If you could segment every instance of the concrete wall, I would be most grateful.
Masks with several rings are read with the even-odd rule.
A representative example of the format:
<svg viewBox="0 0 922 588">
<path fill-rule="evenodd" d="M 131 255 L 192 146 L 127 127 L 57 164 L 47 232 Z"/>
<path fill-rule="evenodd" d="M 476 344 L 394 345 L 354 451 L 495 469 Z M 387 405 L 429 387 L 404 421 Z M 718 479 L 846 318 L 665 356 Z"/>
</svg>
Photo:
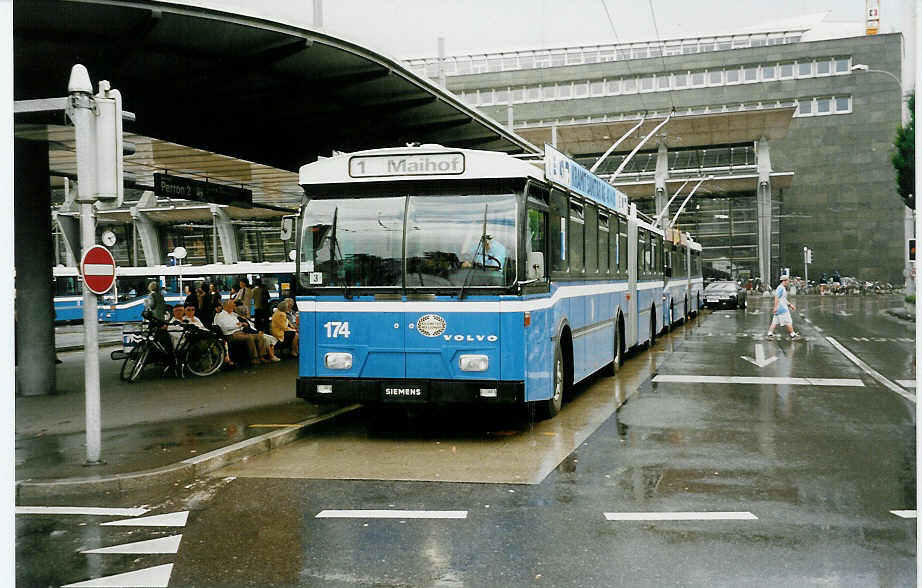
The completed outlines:
<svg viewBox="0 0 922 588">
<path fill-rule="evenodd" d="M 809 270 L 812 277 L 834 270 L 863 279 L 902 283 L 903 257 L 903 206 L 896 192 L 895 175 L 888 158 L 900 117 L 900 91 L 896 82 L 884 74 L 857 72 L 851 74 L 626 95 L 514 104 L 514 120 L 542 120 L 671 108 L 834 95 L 852 95 L 852 114 L 793 118 L 787 137 L 770 143 L 774 171 L 795 171 L 792 187 L 773 195 L 782 202 L 780 265 L 802 270 L 802 249 L 805 244 L 814 250 L 814 263 Z M 901 76 L 902 37 L 897 34 L 883 35 L 801 43 L 648 59 L 449 77 L 448 86 L 453 91 L 575 80 L 598 79 L 676 71 L 821 58 L 851 57 L 851 64 L 860 63 Z M 482 107 L 483 111 L 504 123 L 507 106 Z"/>
</svg>

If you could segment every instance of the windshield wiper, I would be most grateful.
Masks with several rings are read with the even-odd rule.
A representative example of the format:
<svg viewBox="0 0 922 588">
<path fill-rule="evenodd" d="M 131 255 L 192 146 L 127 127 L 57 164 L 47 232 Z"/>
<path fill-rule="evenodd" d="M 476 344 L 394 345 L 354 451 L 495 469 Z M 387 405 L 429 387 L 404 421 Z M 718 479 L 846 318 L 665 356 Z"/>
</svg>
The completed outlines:
<svg viewBox="0 0 922 588">
<path fill-rule="evenodd" d="M 463 299 L 464 291 L 467 284 L 472 274 L 474 267 L 474 262 L 476 259 L 478 252 L 482 251 L 483 253 L 482 267 L 486 267 L 486 256 L 485 243 L 490 236 L 487 233 L 487 225 L 488 203 L 485 203 L 484 214 L 483 218 L 482 231 L 477 247 L 474 252 L 472 259 L 471 266 L 466 273 L 460 289 L 458 295 L 459 300 Z"/>
<path fill-rule="evenodd" d="M 329 242 L 329 252 L 331 263 L 331 272 L 338 277 L 339 273 L 336 268 L 336 252 L 339 251 L 340 268 L 344 272 L 340 279 L 343 289 L 343 294 L 344 298 L 350 298 L 348 290 L 348 284 L 345 278 L 345 269 L 344 258 L 336 236 L 338 220 L 338 205 L 334 210 Z"/>
</svg>

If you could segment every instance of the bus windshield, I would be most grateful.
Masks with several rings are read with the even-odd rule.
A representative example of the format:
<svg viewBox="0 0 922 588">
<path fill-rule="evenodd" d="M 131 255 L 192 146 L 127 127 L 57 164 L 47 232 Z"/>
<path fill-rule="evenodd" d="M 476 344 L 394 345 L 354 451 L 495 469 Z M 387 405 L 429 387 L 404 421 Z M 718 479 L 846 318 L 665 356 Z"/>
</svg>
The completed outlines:
<svg viewBox="0 0 922 588">
<path fill-rule="evenodd" d="M 514 284 L 516 277 L 516 195 L 508 194 L 429 195 L 352 199 L 311 200 L 306 208 L 301 250 L 302 283 L 310 287 L 427 288 L 504 287 Z"/>
</svg>

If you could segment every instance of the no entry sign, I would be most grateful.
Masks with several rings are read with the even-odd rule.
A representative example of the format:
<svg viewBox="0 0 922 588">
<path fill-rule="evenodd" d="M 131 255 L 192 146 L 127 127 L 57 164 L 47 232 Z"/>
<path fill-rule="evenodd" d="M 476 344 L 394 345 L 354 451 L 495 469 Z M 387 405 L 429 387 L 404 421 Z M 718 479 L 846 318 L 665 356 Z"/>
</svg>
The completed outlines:
<svg viewBox="0 0 922 588">
<path fill-rule="evenodd" d="M 103 294 L 111 288 L 115 279 L 115 261 L 109 250 L 102 246 L 96 245 L 87 250 L 81 261 L 81 273 L 83 277 L 85 286 L 92 292 L 96 294 Z"/>
</svg>

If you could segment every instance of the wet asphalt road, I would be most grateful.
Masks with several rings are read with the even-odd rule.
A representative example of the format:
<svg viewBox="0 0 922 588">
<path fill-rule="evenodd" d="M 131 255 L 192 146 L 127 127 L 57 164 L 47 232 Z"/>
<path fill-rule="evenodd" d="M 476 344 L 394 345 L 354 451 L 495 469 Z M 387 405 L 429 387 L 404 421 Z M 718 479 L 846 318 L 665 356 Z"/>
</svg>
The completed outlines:
<svg viewBox="0 0 922 588">
<path fill-rule="evenodd" d="M 148 506 L 151 515 L 189 511 L 188 520 L 175 527 L 109 527 L 99 523 L 126 517 L 17 515 L 17 586 L 50 586 L 144 569 L 168 567 L 169 586 L 914 586 L 916 575 L 915 521 L 890 512 L 916 509 L 914 405 L 859 369 L 825 338 L 832 337 L 892 382 L 914 378 L 912 327 L 882 313 L 883 307 L 901 304 L 898 298 L 796 298 L 795 326 L 806 338 L 800 342 L 762 340 L 769 320 L 767 300 L 753 300 L 748 310 L 704 312 L 696 321 L 660 339 L 653 351 L 629 359 L 649 370 L 636 393 L 563 458 L 542 481 L 529 484 L 249 477 L 247 466 L 190 484 L 128 496 L 99 496 L 64 501 L 92 506 Z M 452 423 L 456 415 L 439 412 L 393 423 L 392 452 L 399 457 L 409 428 L 439 441 L 438 418 Z M 178 551 L 167 554 L 80 554 L 81 550 L 181 535 Z M 458 518 L 414 519 L 407 512 L 397 518 L 316 518 L 328 509 L 451 511 Z M 697 520 L 615 520 L 625 513 L 688 514 Z M 343 428 L 369 427 L 369 437 L 380 443 L 380 426 L 373 417 L 356 415 Z M 769 383 L 700 382 L 700 377 L 797 378 Z M 613 381 L 601 377 L 582 389 L 561 415 Z M 323 454 L 330 429 L 304 441 Z M 524 437 L 542 429 L 522 421 L 509 437 Z M 743 513 L 733 520 L 701 520 L 726 512 Z"/>
</svg>

